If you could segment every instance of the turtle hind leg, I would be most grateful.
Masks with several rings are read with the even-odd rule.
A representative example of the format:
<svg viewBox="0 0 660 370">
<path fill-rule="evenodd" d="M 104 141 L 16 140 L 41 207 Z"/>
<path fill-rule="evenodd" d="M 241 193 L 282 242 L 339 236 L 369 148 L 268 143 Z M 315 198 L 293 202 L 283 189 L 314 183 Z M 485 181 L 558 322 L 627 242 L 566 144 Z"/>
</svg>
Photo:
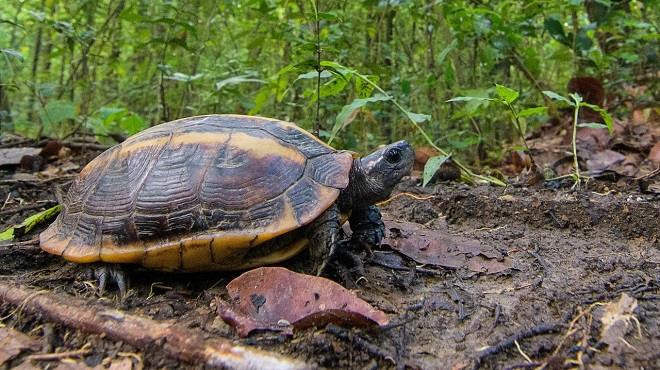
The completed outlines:
<svg viewBox="0 0 660 370">
<path fill-rule="evenodd" d="M 93 263 L 86 267 L 86 278 L 89 280 L 95 280 L 97 283 L 97 293 L 100 297 L 103 295 L 109 282 L 116 284 L 119 291 L 119 297 L 122 301 L 127 295 L 130 281 L 129 280 L 129 276 L 121 265 L 104 263 Z"/>
</svg>

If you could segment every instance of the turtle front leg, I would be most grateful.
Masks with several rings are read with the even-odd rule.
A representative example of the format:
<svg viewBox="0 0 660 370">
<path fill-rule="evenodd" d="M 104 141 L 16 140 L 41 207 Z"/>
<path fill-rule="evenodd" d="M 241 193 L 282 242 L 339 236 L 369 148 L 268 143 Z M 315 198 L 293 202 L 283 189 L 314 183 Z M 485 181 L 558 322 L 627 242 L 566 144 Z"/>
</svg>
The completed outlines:
<svg viewBox="0 0 660 370">
<path fill-rule="evenodd" d="M 331 259 L 338 253 L 337 251 L 340 247 L 340 238 L 339 234 L 340 222 L 340 213 L 336 204 L 334 204 L 309 225 L 305 236 L 309 239 L 310 256 L 315 267 L 316 274 L 321 275 L 325 273 Z"/>
<path fill-rule="evenodd" d="M 380 210 L 374 205 L 373 205 L 363 209 L 354 210 L 351 214 L 349 221 L 352 232 L 351 240 L 351 244 L 355 245 L 359 245 L 370 251 L 372 246 L 379 246 L 385 234 L 385 226 L 382 220 L 382 216 Z"/>
</svg>

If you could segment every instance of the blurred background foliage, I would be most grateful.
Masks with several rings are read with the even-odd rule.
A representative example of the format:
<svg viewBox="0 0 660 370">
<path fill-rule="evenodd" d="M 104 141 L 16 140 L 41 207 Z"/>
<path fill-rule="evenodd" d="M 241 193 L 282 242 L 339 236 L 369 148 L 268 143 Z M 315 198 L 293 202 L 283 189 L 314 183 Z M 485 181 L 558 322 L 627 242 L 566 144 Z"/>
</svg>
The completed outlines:
<svg viewBox="0 0 660 370">
<path fill-rule="evenodd" d="M 541 90 L 551 90 L 565 94 L 568 80 L 577 76 L 594 76 L 603 81 L 613 115 L 626 115 L 623 88 L 643 84 L 650 87 L 637 97 L 638 103 L 658 101 L 660 0 L 640 1 L 595 0 L 501 1 L 477 0 L 341 0 L 188 0 L 155 2 L 144 0 L 11 0 L 0 4 L 0 123 L 3 131 L 34 137 L 72 138 L 92 134 L 105 143 L 168 120 L 207 113 L 235 113 L 261 115 L 292 121 L 311 130 L 319 114 L 321 136 L 327 139 L 343 107 L 378 93 L 361 79 L 344 78 L 321 65 L 319 61 L 333 62 L 364 75 L 409 111 L 431 116 L 419 124 L 436 144 L 474 164 L 498 157 L 518 137 L 506 110 L 485 100 L 459 104 L 445 102 L 455 96 L 494 96 L 496 82 L 519 92 L 518 109 L 549 104 Z M 405 115 L 388 100 L 374 100 L 360 105 L 344 122 L 333 145 L 363 152 L 383 143 L 404 139 L 423 146 L 425 141 L 411 126 Z M 547 123 L 549 116 L 527 116 L 528 130 Z"/>
</svg>

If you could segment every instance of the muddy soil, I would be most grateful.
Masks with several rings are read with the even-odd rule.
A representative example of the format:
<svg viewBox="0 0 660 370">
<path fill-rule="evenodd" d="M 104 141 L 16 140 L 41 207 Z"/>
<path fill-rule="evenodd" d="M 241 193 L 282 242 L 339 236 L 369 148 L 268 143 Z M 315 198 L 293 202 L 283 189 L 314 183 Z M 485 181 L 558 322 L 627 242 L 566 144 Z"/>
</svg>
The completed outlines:
<svg viewBox="0 0 660 370">
<path fill-rule="evenodd" d="M 421 189 L 418 177 L 405 178 L 395 193 L 399 195 L 381 207 L 387 220 L 407 221 L 455 236 L 473 239 L 500 253 L 496 259 L 510 267 L 497 273 L 477 272 L 464 266 L 452 268 L 418 264 L 386 247 L 365 257 L 364 280 L 341 282 L 355 290 L 358 296 L 389 315 L 391 324 L 384 328 L 353 328 L 319 327 L 295 332 L 292 337 L 270 332 L 253 333 L 247 338 L 241 338 L 212 311 L 214 298 L 226 296 L 225 285 L 240 273 L 165 274 L 130 268 L 131 288 L 129 296 L 120 301 L 112 288 L 99 297 L 79 267 L 42 252 L 28 241 L 37 237 L 38 229 L 18 239 L 23 243 L 4 244 L 0 250 L 0 284 L 47 292 L 74 306 L 103 307 L 164 323 L 174 323 L 197 330 L 205 338 L 227 338 L 233 343 L 281 354 L 319 368 L 375 369 L 394 368 L 429 369 L 584 368 L 660 369 L 660 205 L 653 196 L 641 194 L 632 178 L 612 182 L 593 180 L 580 190 L 513 187 L 471 186 L 451 182 Z M 31 343 L 5 362 L 2 368 L 110 368 L 201 368 L 195 359 L 175 359 L 159 349 L 163 341 L 137 346 L 53 322 L 49 317 L 3 301 L 0 310 L 1 325 L 27 335 Z M 57 188 L 71 179 L 65 172 L 46 180 L 15 168 L 5 168 L 0 179 L 0 193 L 6 201 L 0 213 L 2 229 L 56 203 Z M 304 253 L 281 265 L 296 271 L 304 271 L 309 257 Z M 36 354 L 78 351 L 62 358 L 29 357 Z M 75 160 L 83 164 L 99 151 L 78 153 Z M 621 297 L 630 297 L 625 311 L 614 307 Z M 603 316 L 612 317 L 619 328 L 615 333 Z M 7 350 L 6 337 L 0 343 Z"/>
</svg>

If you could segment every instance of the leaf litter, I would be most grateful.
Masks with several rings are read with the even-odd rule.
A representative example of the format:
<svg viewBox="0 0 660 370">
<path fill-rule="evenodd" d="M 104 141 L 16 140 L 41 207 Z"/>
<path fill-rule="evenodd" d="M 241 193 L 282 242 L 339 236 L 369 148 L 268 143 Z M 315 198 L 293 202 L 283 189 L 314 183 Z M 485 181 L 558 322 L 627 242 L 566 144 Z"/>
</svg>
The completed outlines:
<svg viewBox="0 0 660 370">
<path fill-rule="evenodd" d="M 388 316 L 361 299 L 353 292 L 326 278 L 297 273 L 281 267 L 261 267 L 244 273 L 227 284 L 228 300 L 216 298 L 217 311 L 223 319 L 234 327 L 239 336 L 244 337 L 254 330 L 268 330 L 280 332 L 284 334 L 293 334 L 293 329 L 305 329 L 310 327 L 331 324 L 342 326 L 381 326 L 389 323 Z"/>
<path fill-rule="evenodd" d="M 493 274 L 502 273 L 514 267 L 509 258 L 493 248 L 482 244 L 479 240 L 453 235 L 443 228 L 432 229 L 416 223 L 387 220 L 388 230 L 382 244 L 388 246 L 418 263 L 426 265 L 455 269 L 467 269 L 473 273 L 480 273 Z"/>
</svg>

